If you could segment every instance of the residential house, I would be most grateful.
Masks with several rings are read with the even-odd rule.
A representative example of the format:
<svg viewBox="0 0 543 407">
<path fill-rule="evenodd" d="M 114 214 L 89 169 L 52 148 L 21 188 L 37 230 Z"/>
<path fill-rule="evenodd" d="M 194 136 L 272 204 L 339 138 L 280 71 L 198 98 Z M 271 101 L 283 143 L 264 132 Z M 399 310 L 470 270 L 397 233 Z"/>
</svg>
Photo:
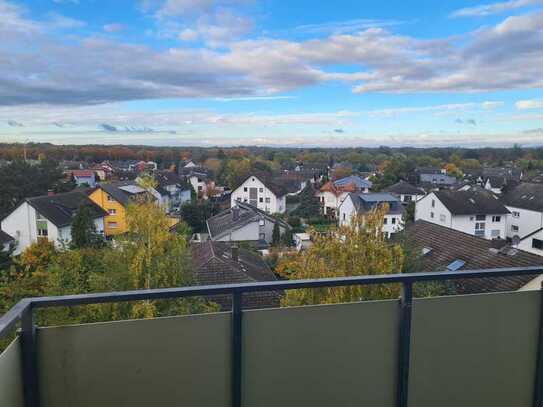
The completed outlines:
<svg viewBox="0 0 543 407">
<path fill-rule="evenodd" d="M 85 191 L 77 190 L 72 192 L 28 198 L 23 201 L 9 214 L 1 222 L 1 230 L 13 237 L 17 243 L 15 254 L 20 253 L 39 240 L 49 241 L 60 247 L 71 242 L 72 238 L 71 231 L 72 221 L 78 209 L 82 206 L 89 207 L 98 234 L 104 232 L 104 219 L 107 214 L 101 207 L 93 202 L 87 195 Z"/>
<path fill-rule="evenodd" d="M 488 239 L 506 239 L 506 228 L 509 211 L 496 196 L 489 192 L 441 190 L 432 192 L 417 202 L 415 210 L 415 220 L 423 220 Z"/>
<path fill-rule="evenodd" d="M 208 219 L 207 224 L 210 239 L 214 241 L 248 242 L 258 242 L 265 245 L 270 244 L 273 240 L 272 236 L 274 227 L 277 222 L 281 235 L 287 230 L 291 229 L 290 225 L 283 221 L 272 216 L 266 212 L 259 209 L 249 204 L 236 201 L 232 207 Z"/>
<path fill-rule="evenodd" d="M 10 249 L 11 245 L 16 243 L 15 239 L 10 235 L 4 231 L 0 230 L 0 250 L 6 252 Z"/>
<path fill-rule="evenodd" d="M 247 203 L 259 209 L 268 213 L 285 213 L 286 209 L 286 196 L 288 192 L 285 186 L 279 184 L 262 176 L 251 175 L 237 188 L 231 194 L 231 206 L 233 207 L 238 203 Z"/>
<path fill-rule="evenodd" d="M 504 189 L 513 187 L 517 185 L 522 181 L 523 175 L 522 169 L 510 167 L 491 168 L 484 167 L 485 168 L 467 170 L 464 176 L 466 180 L 481 186 L 487 190 L 491 191 L 496 194 L 501 194 L 504 190 Z"/>
<path fill-rule="evenodd" d="M 146 190 L 133 182 L 119 182 L 115 183 L 100 183 L 93 191 L 89 193 L 89 198 L 104 210 L 107 214 L 104 221 L 104 231 L 106 238 L 110 238 L 114 236 L 126 233 L 127 229 L 126 218 L 126 210 L 129 204 L 135 202 L 139 199 L 151 199 L 151 194 Z"/>
<path fill-rule="evenodd" d="M 398 198 L 403 204 L 407 204 L 411 202 L 415 202 L 423 198 L 426 194 L 424 190 L 402 180 L 397 183 L 383 190 L 390 193 Z"/>
<path fill-rule="evenodd" d="M 207 285 L 245 283 L 268 281 L 276 281 L 275 275 L 261 256 L 253 252 L 225 242 L 206 241 L 202 243 L 191 244 L 192 268 L 195 282 L 199 285 Z M 280 292 L 262 292 L 260 293 L 248 293 L 243 296 L 243 309 L 262 308 L 280 307 Z M 219 295 L 207 298 L 219 304 L 224 311 L 231 309 L 231 295 Z"/>
<path fill-rule="evenodd" d="M 502 201 L 512 214 L 508 219 L 507 232 L 507 237 L 513 239 L 515 243 L 543 227 L 543 184 L 531 183 L 522 183 L 517 186 L 507 190 L 503 195 Z"/>
<path fill-rule="evenodd" d="M 156 189 L 161 195 L 164 202 L 164 206 L 166 207 L 168 212 L 179 209 L 184 203 L 191 201 L 191 186 L 181 179 L 178 174 L 170 171 L 162 171 L 155 174 L 155 179 L 158 184 Z"/>
<path fill-rule="evenodd" d="M 384 217 L 383 226 L 383 231 L 388 237 L 404 229 L 404 217 L 405 209 L 398 198 L 389 193 L 349 193 L 339 207 L 339 222 L 340 226 L 350 225 L 354 216 L 363 215 L 369 212 L 376 210 L 384 205 L 388 205 L 388 210 Z"/>
<path fill-rule="evenodd" d="M 94 170 L 73 170 L 68 172 L 73 178 L 77 186 L 90 187 L 95 187 L 96 183 L 96 176 Z"/>
<path fill-rule="evenodd" d="M 208 199 L 210 194 L 215 190 L 215 182 L 211 179 L 209 171 L 205 168 L 192 165 L 191 165 L 180 168 L 179 175 L 190 184 L 192 188 L 196 193 L 199 199 Z"/>
<path fill-rule="evenodd" d="M 323 185 L 316 194 L 321 204 L 323 215 L 333 218 L 336 217 L 337 212 L 340 205 L 349 193 L 368 193 L 372 186 L 371 181 L 362 178 L 358 176 L 353 175 L 333 181 L 330 181 Z"/>
<path fill-rule="evenodd" d="M 511 247 L 505 240 L 488 240 L 444 226 L 422 220 L 418 220 L 407 226 L 401 237 L 402 242 L 409 247 L 411 252 L 417 254 L 413 267 L 418 272 L 431 272 L 472 270 L 537 266 L 543 266 L 543 258 L 528 252 Z M 540 289 L 540 278 L 534 275 L 499 278 L 491 278 L 462 280 L 450 283 L 459 294 L 464 294 L 499 291 L 512 291 L 528 289 Z"/>
<path fill-rule="evenodd" d="M 431 168 L 420 168 L 416 170 L 419 185 L 424 186 L 430 189 L 435 189 L 450 188 L 457 184 L 458 180 L 453 175 L 448 175 L 445 169 Z"/>
</svg>

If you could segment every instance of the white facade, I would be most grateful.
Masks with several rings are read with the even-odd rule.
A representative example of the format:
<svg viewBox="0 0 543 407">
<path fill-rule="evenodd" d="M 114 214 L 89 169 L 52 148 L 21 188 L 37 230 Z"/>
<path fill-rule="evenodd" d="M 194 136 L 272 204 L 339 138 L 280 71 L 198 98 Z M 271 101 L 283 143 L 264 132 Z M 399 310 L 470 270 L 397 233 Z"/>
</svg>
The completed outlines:
<svg viewBox="0 0 543 407">
<path fill-rule="evenodd" d="M 422 194 L 394 194 L 393 192 L 393 195 L 397 196 L 401 203 L 407 204 L 411 202 L 416 202 L 423 198 L 426 195 Z"/>
<path fill-rule="evenodd" d="M 536 231 L 522 239 L 520 241 L 517 246 L 518 249 L 538 255 L 543 256 L 543 229 L 538 229 L 540 230 Z"/>
<path fill-rule="evenodd" d="M 251 176 L 235 190 L 231 193 L 231 207 L 235 206 L 236 202 L 240 202 L 247 203 L 258 208 L 268 213 L 284 213 L 286 210 L 286 196 L 277 196 L 259 179 L 255 176 Z"/>
<path fill-rule="evenodd" d="M 506 238 L 507 234 L 507 214 L 501 214 L 458 215 L 453 215 L 434 193 L 431 193 L 417 202 L 415 209 L 415 221 L 420 219 L 426 221 L 473 235 L 489 239 Z"/>
<path fill-rule="evenodd" d="M 295 245 L 297 251 L 301 251 L 306 250 L 310 247 L 312 246 L 311 236 L 307 233 L 294 233 L 293 238 Z"/>
<path fill-rule="evenodd" d="M 320 191 L 316 193 L 316 194 L 321 204 L 323 210 L 323 214 L 326 215 L 337 214 L 340 206 L 343 201 L 344 201 L 348 194 L 347 192 L 343 192 L 337 195 L 330 191 Z"/>
<path fill-rule="evenodd" d="M 344 200 L 339 207 L 338 212 L 338 221 L 340 226 L 350 226 L 353 218 L 357 213 L 356 208 L 351 196 L 349 195 Z M 386 214 L 384 217 L 383 231 L 388 238 L 393 234 L 402 231 L 404 228 L 404 222 L 402 214 Z"/>
<path fill-rule="evenodd" d="M 13 237 L 16 241 L 16 248 L 14 254 L 19 254 L 32 244 L 37 242 L 39 237 L 54 243 L 57 247 L 61 247 L 71 242 L 71 226 L 67 226 L 59 228 L 49 220 L 44 218 L 26 201 L 19 205 L 12 213 L 2 220 L 1 225 L 1 229 Z M 104 217 L 95 219 L 95 225 L 97 232 L 103 234 L 104 228 Z M 46 227 L 47 231 L 46 235 L 42 232 L 38 232 L 38 221 L 42 222 Z"/>
<path fill-rule="evenodd" d="M 510 206 L 506 206 L 511 213 L 508 217 L 507 226 L 507 237 L 517 240 L 521 239 L 539 229 L 543 227 L 543 213 L 531 210 Z"/>
<path fill-rule="evenodd" d="M 202 177 L 200 177 L 196 175 L 192 175 L 189 177 L 189 181 L 192 187 L 199 197 L 206 197 L 207 195 L 207 186 L 206 179 Z"/>
</svg>

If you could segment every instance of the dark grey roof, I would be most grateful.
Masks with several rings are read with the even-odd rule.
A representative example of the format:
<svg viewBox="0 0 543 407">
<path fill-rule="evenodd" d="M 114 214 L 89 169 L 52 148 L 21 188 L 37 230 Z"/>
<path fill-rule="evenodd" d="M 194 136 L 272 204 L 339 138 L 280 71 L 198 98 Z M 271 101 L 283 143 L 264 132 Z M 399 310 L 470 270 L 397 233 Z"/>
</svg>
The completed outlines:
<svg viewBox="0 0 543 407">
<path fill-rule="evenodd" d="M 385 189 L 385 191 L 395 194 L 402 195 L 425 195 L 425 191 L 420 188 L 415 187 L 415 186 L 402 180 L 395 184 Z"/>
<path fill-rule="evenodd" d="M 531 183 L 522 183 L 517 186 L 507 191 L 503 196 L 502 200 L 505 205 L 541 212 L 543 212 L 543 184 Z"/>
<path fill-rule="evenodd" d="M 496 196 L 489 192 L 475 191 L 458 191 L 445 190 L 433 192 L 436 196 L 453 215 L 466 215 L 489 214 L 508 214 L 509 212 L 500 200 Z"/>
<path fill-rule="evenodd" d="M 339 179 L 333 182 L 335 187 L 343 187 L 349 185 L 354 185 L 358 190 L 362 190 L 368 188 L 368 189 L 372 187 L 372 181 L 366 180 L 359 176 L 355 175 L 351 175 L 346 177 Z"/>
<path fill-rule="evenodd" d="M 537 266 L 543 265 L 543 257 L 506 246 L 506 241 L 492 241 L 422 220 L 418 220 L 406 227 L 402 238 L 407 246 L 418 251 L 421 255 L 416 265 L 417 271 L 424 272 L 445 271 L 449 265 L 457 260 L 461 260 L 465 263 L 459 271 L 465 270 L 499 268 Z M 518 290 L 536 276 L 516 277 L 494 278 L 463 280 L 457 286 L 458 290 L 463 293 Z M 422 255 L 423 248 L 427 254 Z"/>
<path fill-rule="evenodd" d="M 122 204 L 123 206 L 127 206 L 131 201 L 132 197 L 136 196 L 141 194 L 134 194 L 120 188 L 121 187 L 133 186 L 137 186 L 136 182 L 129 181 L 124 182 L 108 183 L 100 183 L 98 187 L 102 189 L 114 198 L 118 202 Z"/>
<path fill-rule="evenodd" d="M 358 213 L 363 213 L 368 212 L 377 208 L 385 203 L 389 205 L 389 209 L 388 214 L 402 214 L 405 212 L 405 208 L 397 198 L 389 193 L 349 193 Z"/>
<path fill-rule="evenodd" d="M 289 191 L 286 186 L 279 182 L 275 180 L 269 175 L 261 173 L 254 173 L 245 179 L 240 185 L 240 186 L 244 183 L 250 178 L 254 177 L 258 179 L 271 191 L 278 197 L 281 197 L 289 193 Z"/>
<path fill-rule="evenodd" d="M 249 204 L 245 203 L 237 202 L 235 207 L 227 209 L 212 217 L 207 220 L 208 231 L 212 239 L 217 238 L 225 234 L 239 229 L 253 222 L 263 219 L 274 222 L 279 222 L 282 227 L 290 228 L 290 225 Z"/>
<path fill-rule="evenodd" d="M 12 236 L 1 230 L 0 231 L 0 244 L 3 245 L 4 245 L 11 242 L 15 240 Z"/>
<path fill-rule="evenodd" d="M 47 219 L 58 227 L 64 227 L 72 224 L 72 220 L 80 206 L 87 206 L 91 211 L 93 218 L 98 218 L 108 215 L 103 209 L 88 198 L 87 194 L 80 190 L 64 193 L 49 196 L 41 196 L 26 199 L 26 202 Z"/>
<path fill-rule="evenodd" d="M 158 184 L 160 187 L 164 187 L 172 185 L 177 185 L 182 183 L 182 181 L 178 174 L 174 172 L 168 171 L 162 171 L 155 174 L 155 179 Z"/>
<path fill-rule="evenodd" d="M 238 247 L 238 261 L 232 259 L 232 247 L 229 243 L 221 242 L 207 241 L 202 243 L 191 244 L 192 263 L 195 282 L 200 285 L 227 284 L 266 281 L 275 281 L 276 277 L 262 257 L 255 253 Z M 245 294 L 244 305 L 250 308 L 279 307 L 280 294 L 276 292 L 264 292 L 260 293 Z M 227 309 L 230 301 L 229 296 L 217 296 L 211 299 Z"/>
<path fill-rule="evenodd" d="M 445 175 L 442 173 L 442 169 L 438 168 L 430 167 L 420 167 L 415 170 L 420 174 L 440 174 Z"/>
</svg>

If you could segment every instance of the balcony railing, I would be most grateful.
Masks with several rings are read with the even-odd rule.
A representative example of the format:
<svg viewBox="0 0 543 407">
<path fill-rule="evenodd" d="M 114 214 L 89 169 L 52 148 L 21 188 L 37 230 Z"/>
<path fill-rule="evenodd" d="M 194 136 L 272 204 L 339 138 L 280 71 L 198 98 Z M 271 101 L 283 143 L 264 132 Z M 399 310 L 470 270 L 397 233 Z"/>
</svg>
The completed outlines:
<svg viewBox="0 0 543 407">
<path fill-rule="evenodd" d="M 0 337 L 8 333 L 21 321 L 19 336 L 0 356 L 0 407 L 99 406 L 230 406 L 239 407 L 304 406 L 439 407 L 456 406 L 543 406 L 543 360 L 542 333 L 543 303 L 540 291 L 531 291 L 413 299 L 413 284 L 421 282 L 543 274 L 543 267 L 525 268 L 386 275 L 177 288 L 24 299 L 0 319 Z M 232 312 L 44 328 L 36 328 L 33 312 L 40 308 L 116 302 L 221 295 L 232 295 Z M 393 300 L 259 310 L 242 310 L 243 294 L 277 290 L 383 284 L 398 283 L 403 287 L 401 299 Z"/>
</svg>

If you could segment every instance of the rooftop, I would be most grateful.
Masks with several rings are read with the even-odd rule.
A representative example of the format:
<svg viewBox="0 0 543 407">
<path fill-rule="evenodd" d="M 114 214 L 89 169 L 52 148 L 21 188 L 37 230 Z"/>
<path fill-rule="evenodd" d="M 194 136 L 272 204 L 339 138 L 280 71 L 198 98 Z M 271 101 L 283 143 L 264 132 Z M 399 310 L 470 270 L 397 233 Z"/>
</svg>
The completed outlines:
<svg viewBox="0 0 543 407">
<path fill-rule="evenodd" d="M 435 195 L 450 212 L 454 215 L 466 215 L 489 214 L 494 214 L 498 215 L 503 214 L 509 214 L 508 210 L 498 198 L 490 192 L 476 191 L 472 190 L 466 191 L 457 191 L 446 190 L 434 192 Z"/>
<path fill-rule="evenodd" d="M 543 184 L 533 183 L 522 183 L 511 189 L 504 194 L 502 201 L 505 205 L 534 211 L 543 212 Z"/>
</svg>

